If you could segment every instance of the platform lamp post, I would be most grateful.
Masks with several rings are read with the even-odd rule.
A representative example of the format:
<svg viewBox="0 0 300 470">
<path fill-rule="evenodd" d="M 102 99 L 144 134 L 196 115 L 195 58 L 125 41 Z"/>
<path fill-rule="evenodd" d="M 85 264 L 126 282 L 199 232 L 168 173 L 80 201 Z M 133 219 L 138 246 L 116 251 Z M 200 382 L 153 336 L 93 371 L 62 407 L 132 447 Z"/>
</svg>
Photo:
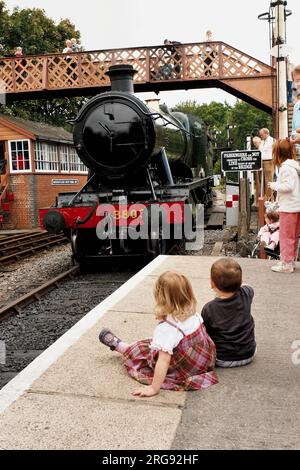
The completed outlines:
<svg viewBox="0 0 300 470">
<path fill-rule="evenodd" d="M 284 138 L 288 136 L 288 116 L 287 93 L 287 57 L 288 53 L 286 41 L 286 19 L 293 13 L 287 9 L 287 1 L 280 0 L 270 2 L 269 11 L 258 16 L 259 20 L 267 20 L 269 23 L 269 32 L 272 62 L 272 66 L 276 68 L 277 76 L 276 88 L 273 86 L 273 111 L 274 133 L 275 137 L 280 138 Z M 262 193 L 263 183 L 263 174 L 262 172 L 261 189 L 261 194 L 258 198 L 259 223 L 261 227 L 264 223 L 264 198 Z M 264 258 L 266 256 L 261 252 L 261 257 Z"/>
<path fill-rule="evenodd" d="M 270 7 L 269 12 L 259 15 L 257 19 L 269 21 L 270 27 L 270 36 L 272 61 L 277 71 L 277 96 L 274 103 L 274 113 L 277 118 L 275 122 L 276 133 L 276 137 L 283 138 L 288 137 L 288 117 L 287 94 L 287 62 L 288 50 L 286 40 L 286 19 L 293 13 L 289 10 L 287 10 L 287 1 L 281 0 L 277 0 L 270 3 Z"/>
</svg>

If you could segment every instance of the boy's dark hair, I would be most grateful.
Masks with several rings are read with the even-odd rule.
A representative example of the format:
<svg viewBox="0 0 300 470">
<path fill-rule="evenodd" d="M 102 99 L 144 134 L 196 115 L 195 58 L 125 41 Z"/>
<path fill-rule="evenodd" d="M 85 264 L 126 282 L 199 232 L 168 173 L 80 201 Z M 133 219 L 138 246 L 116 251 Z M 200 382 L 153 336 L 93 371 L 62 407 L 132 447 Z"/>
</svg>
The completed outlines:
<svg viewBox="0 0 300 470">
<path fill-rule="evenodd" d="M 211 270 L 211 278 L 215 285 L 221 292 L 230 293 L 236 292 L 240 287 L 242 283 L 242 270 L 240 266 L 236 261 L 231 258 L 224 258 L 217 261 L 212 265 Z"/>
</svg>

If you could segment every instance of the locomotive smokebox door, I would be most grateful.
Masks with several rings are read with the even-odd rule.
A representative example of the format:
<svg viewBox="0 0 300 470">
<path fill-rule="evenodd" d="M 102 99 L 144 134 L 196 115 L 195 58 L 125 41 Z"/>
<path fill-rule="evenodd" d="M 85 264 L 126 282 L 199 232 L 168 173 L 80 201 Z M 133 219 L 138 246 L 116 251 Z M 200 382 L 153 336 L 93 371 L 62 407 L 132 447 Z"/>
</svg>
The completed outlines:
<svg viewBox="0 0 300 470">
<path fill-rule="evenodd" d="M 83 162 L 98 175 L 110 177 L 122 177 L 137 170 L 146 165 L 152 154 L 155 144 L 155 132 L 153 120 L 146 105 L 133 95 L 133 76 L 136 72 L 131 66 L 126 65 L 111 66 L 107 74 L 111 78 L 112 86 L 111 92 L 99 95 L 92 99 L 83 107 L 75 121 L 74 132 L 74 142 L 79 155 Z"/>
</svg>

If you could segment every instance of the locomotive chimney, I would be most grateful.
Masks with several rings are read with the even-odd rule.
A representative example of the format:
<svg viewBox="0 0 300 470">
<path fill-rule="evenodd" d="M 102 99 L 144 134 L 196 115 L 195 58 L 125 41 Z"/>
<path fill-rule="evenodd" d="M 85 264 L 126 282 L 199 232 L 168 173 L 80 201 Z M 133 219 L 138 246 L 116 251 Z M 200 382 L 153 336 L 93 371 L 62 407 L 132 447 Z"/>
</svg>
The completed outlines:
<svg viewBox="0 0 300 470">
<path fill-rule="evenodd" d="M 129 93 L 134 93 L 133 77 L 137 72 L 131 65 L 125 64 L 112 65 L 106 73 L 109 77 L 111 82 L 111 91 L 118 91 Z"/>
</svg>

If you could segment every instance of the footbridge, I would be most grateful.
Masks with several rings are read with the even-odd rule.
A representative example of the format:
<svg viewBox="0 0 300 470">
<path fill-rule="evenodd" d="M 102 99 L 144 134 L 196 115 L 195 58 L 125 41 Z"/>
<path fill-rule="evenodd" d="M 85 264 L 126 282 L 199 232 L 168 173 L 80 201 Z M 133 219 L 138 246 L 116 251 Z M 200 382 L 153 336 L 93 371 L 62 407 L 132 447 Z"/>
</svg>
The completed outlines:
<svg viewBox="0 0 300 470">
<path fill-rule="evenodd" d="M 111 65 L 128 63 L 138 71 L 135 77 L 135 91 L 140 92 L 157 92 L 169 90 L 209 88 L 220 88 L 245 101 L 265 111 L 271 113 L 275 106 L 274 99 L 274 91 L 276 83 L 276 70 L 255 58 L 223 42 L 203 42 L 168 46 L 144 47 L 91 51 L 69 54 L 54 54 L 27 56 L 20 58 L 13 57 L 0 59 L 0 82 L 8 102 L 24 99 L 36 99 L 75 96 L 92 95 L 108 90 L 110 85 L 106 72 Z"/>
</svg>

